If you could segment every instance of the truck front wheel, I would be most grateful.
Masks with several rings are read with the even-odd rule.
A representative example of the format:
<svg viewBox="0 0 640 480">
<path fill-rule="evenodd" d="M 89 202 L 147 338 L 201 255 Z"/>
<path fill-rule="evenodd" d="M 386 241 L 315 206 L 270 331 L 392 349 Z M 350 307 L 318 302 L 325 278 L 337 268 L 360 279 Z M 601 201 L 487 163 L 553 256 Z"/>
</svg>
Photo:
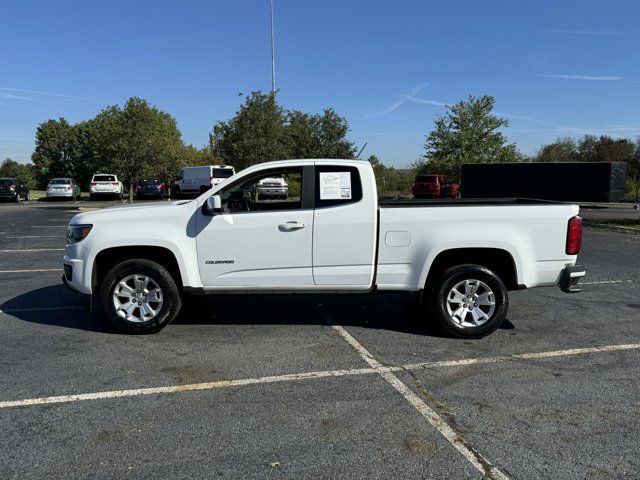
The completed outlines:
<svg viewBox="0 0 640 480">
<path fill-rule="evenodd" d="M 101 286 L 100 297 L 106 320 L 119 331 L 134 334 L 155 333 L 171 322 L 177 315 L 181 307 L 181 298 L 180 293 L 173 277 L 164 267 L 157 263 L 146 259 L 133 259 L 115 265 L 107 274 Z"/>
<path fill-rule="evenodd" d="M 508 296 L 506 287 L 499 277 L 489 269 L 478 265 L 460 265 L 448 269 L 441 274 L 427 294 L 430 308 L 442 327 L 455 336 L 467 338 L 477 338 L 490 334 L 502 324 L 508 311 Z"/>
</svg>

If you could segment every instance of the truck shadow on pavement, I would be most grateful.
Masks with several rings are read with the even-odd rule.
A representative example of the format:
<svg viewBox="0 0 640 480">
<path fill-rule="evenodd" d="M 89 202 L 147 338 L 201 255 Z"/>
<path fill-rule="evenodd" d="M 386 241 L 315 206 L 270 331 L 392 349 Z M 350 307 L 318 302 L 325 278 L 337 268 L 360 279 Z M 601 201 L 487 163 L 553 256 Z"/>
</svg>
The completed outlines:
<svg viewBox="0 0 640 480">
<path fill-rule="evenodd" d="M 334 324 L 392 331 L 403 333 L 437 337 L 450 337 L 449 333 L 444 332 L 432 321 L 416 296 L 395 294 L 359 295 L 260 295 L 249 294 L 245 295 L 218 295 L 186 297 L 183 302 L 183 309 L 172 325 L 329 325 Z M 26 322 L 103 333 L 116 333 L 101 319 L 102 311 L 95 297 L 93 313 L 82 310 L 79 298 L 62 285 L 52 285 L 27 292 L 0 304 L 0 311 Z M 516 327 L 507 319 L 500 328 L 511 329 Z"/>
</svg>

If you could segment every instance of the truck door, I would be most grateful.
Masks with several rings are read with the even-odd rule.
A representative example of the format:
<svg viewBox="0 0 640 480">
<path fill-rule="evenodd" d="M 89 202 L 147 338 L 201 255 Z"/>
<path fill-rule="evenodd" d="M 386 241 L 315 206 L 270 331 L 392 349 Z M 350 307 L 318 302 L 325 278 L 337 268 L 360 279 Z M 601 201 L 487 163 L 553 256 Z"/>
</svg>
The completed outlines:
<svg viewBox="0 0 640 480">
<path fill-rule="evenodd" d="M 313 276 L 315 285 L 327 287 L 335 286 L 339 289 L 365 290 L 371 287 L 374 273 L 377 206 L 375 185 L 369 172 L 360 173 L 360 167 L 350 166 L 324 165 L 318 161 L 315 170 L 314 182 L 315 200 L 313 242 Z M 371 181 L 362 183 L 364 178 Z"/>
<path fill-rule="evenodd" d="M 312 192 L 303 200 L 303 189 L 309 189 L 302 167 L 264 169 L 239 179 L 220 191 L 224 213 L 212 217 L 198 211 L 196 223 L 196 237 L 199 269 L 203 285 L 212 289 L 254 289 L 259 290 L 280 289 L 313 288 L 312 259 L 313 209 Z M 259 186 L 260 180 L 273 177 L 285 179 L 289 187 L 286 194 L 274 195 Z M 313 166 L 304 168 L 313 179 Z"/>
</svg>

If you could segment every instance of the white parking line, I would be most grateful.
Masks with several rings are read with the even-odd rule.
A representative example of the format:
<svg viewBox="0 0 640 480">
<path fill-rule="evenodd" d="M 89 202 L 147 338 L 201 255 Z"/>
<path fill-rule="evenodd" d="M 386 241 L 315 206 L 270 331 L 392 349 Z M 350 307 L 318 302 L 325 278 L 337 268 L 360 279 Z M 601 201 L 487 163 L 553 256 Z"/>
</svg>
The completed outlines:
<svg viewBox="0 0 640 480">
<path fill-rule="evenodd" d="M 633 283 L 633 280 L 606 280 L 604 281 L 580 282 L 579 285 L 590 285 L 609 284 L 616 284 L 629 283 Z"/>
<path fill-rule="evenodd" d="M 348 376 L 377 373 L 377 369 L 369 368 L 358 369 L 321 371 L 246 379 L 236 380 L 227 380 L 193 384 L 133 389 L 109 391 L 92 393 L 35 398 L 21 400 L 0 402 L 0 408 L 38 405 L 56 403 L 66 403 L 80 401 L 157 394 L 201 390 L 209 390 L 224 387 L 239 386 L 301 380 L 319 378 Z"/>
<path fill-rule="evenodd" d="M 455 448 L 483 475 L 496 479 L 507 479 L 508 477 L 495 467 L 478 452 L 429 406 L 403 383 L 394 373 L 385 368 L 352 336 L 342 327 L 338 325 L 332 325 L 333 330 L 342 338 L 373 368 L 409 402 L 428 422 L 440 432 L 451 445 Z"/>
<path fill-rule="evenodd" d="M 564 356 L 572 356 L 584 354 L 640 349 L 640 342 L 634 344 L 630 344 L 590 347 L 570 349 L 532 353 L 516 354 L 508 356 L 502 356 L 454 360 L 430 362 L 403 365 L 403 369 L 412 370 L 461 366 L 475 365 L 506 362 L 521 359 L 541 359 Z"/>
<path fill-rule="evenodd" d="M 0 274 L 21 273 L 27 273 L 48 272 L 60 272 L 63 270 L 60 268 L 56 268 L 54 269 L 29 269 L 7 270 L 0 270 Z"/>
<path fill-rule="evenodd" d="M 80 401 L 143 395 L 167 393 L 195 390 L 209 390 L 224 387 L 238 386 L 331 377 L 338 377 L 369 374 L 375 373 L 379 374 L 402 371 L 430 368 L 442 368 L 467 365 L 478 365 L 492 363 L 506 362 L 516 359 L 540 359 L 554 357 L 640 349 L 640 344 L 614 345 L 517 354 L 511 356 L 487 357 L 419 363 L 400 366 L 384 366 L 380 363 L 354 339 L 357 345 L 350 344 L 370 364 L 371 368 L 319 371 L 244 379 L 158 387 L 119 390 L 60 396 L 44 397 L 0 402 L 0 408 Z M 42 311 L 64 309 L 82 309 L 78 306 L 60 306 L 23 309 L 8 309 L 3 312 L 8 313 L 23 311 Z M 353 339 L 343 327 L 334 327 L 338 333 L 342 330 Z"/>
<path fill-rule="evenodd" d="M 41 252 L 60 251 L 64 251 L 64 248 L 43 248 L 39 249 L 8 249 L 0 250 L 0 253 L 14 253 L 35 252 Z"/>
<path fill-rule="evenodd" d="M 33 226 L 29 226 L 29 228 L 64 228 L 68 227 L 68 224 L 64 224 L 66 225 L 47 225 Z"/>
</svg>

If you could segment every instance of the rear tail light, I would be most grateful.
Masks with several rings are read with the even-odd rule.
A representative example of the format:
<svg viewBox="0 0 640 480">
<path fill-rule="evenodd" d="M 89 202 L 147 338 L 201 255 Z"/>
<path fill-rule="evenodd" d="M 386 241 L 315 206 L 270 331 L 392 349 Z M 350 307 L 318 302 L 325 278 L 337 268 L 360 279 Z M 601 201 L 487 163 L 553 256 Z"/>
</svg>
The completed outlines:
<svg viewBox="0 0 640 480">
<path fill-rule="evenodd" d="M 164 184 L 160 184 L 156 186 L 158 187 L 157 188 L 160 190 L 162 190 L 164 188 Z"/>
<path fill-rule="evenodd" d="M 66 186 L 66 190 L 70 190 L 69 191 L 71 190 L 71 186 Z"/>
<path fill-rule="evenodd" d="M 91 182 L 91 186 L 96 186 L 97 184 L 97 182 Z"/>
<path fill-rule="evenodd" d="M 16 185 L 15 184 L 11 184 L 9 188 L 12 190 L 15 190 L 16 189 Z"/>
<path fill-rule="evenodd" d="M 116 186 L 120 185 L 119 184 L 118 182 L 111 182 L 111 185 Z"/>
<path fill-rule="evenodd" d="M 566 255 L 577 255 L 581 249 L 582 233 L 582 218 L 579 216 L 574 216 L 569 220 L 568 224 L 566 246 Z"/>
<path fill-rule="evenodd" d="M 141 189 L 141 186 L 139 185 L 137 185 L 136 188 L 137 191 Z"/>
</svg>

